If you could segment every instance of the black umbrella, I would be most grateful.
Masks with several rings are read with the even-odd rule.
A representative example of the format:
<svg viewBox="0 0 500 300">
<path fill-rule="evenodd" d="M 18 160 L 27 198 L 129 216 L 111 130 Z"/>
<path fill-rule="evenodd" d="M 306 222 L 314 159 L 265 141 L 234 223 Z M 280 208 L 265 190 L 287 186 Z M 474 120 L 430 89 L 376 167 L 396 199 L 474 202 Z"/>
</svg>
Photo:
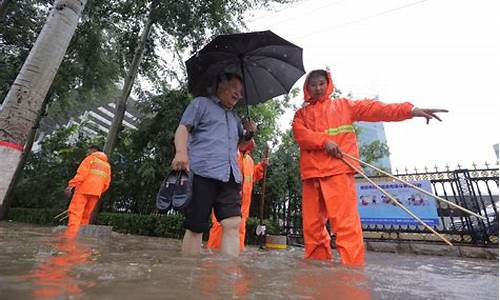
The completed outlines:
<svg viewBox="0 0 500 300">
<path fill-rule="evenodd" d="M 244 83 L 244 98 L 247 105 L 256 104 L 289 92 L 294 83 L 305 73 L 302 58 L 302 48 L 289 42 L 270 31 L 243 33 L 218 36 L 196 54 L 186 61 L 189 91 L 195 96 L 214 94 L 215 78 L 225 72 L 236 73 L 242 76 Z"/>
</svg>

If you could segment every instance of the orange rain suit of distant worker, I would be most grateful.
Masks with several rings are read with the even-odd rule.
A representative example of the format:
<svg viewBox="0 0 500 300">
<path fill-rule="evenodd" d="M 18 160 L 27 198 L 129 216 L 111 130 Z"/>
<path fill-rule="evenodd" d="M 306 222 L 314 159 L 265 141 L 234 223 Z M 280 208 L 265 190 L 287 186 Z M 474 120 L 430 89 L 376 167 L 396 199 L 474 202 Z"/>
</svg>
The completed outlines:
<svg viewBox="0 0 500 300">
<path fill-rule="evenodd" d="M 70 236 L 75 236 L 78 232 L 81 224 L 88 224 L 93 211 L 101 195 L 109 188 L 111 179 L 111 168 L 105 153 L 99 151 L 95 151 L 87 156 L 82 162 L 77 170 L 77 173 L 69 182 L 67 187 L 74 188 L 74 193 L 68 209 L 68 227 L 66 234 Z"/>
<path fill-rule="evenodd" d="M 250 153 L 253 148 L 255 143 L 252 139 L 246 147 L 240 145 L 238 153 L 238 162 L 243 178 L 242 186 L 241 209 L 242 217 L 240 225 L 240 249 L 244 251 L 246 230 L 246 222 L 249 216 L 250 204 L 251 204 L 252 192 L 254 183 L 262 179 L 263 177 L 264 163 L 263 161 L 255 165 Z M 221 225 L 212 213 L 212 226 L 210 230 L 208 244 L 207 242 L 207 247 L 211 249 L 216 249 L 220 248 L 222 237 L 222 231 L 223 229 Z"/>
<path fill-rule="evenodd" d="M 341 160 L 325 152 L 324 147 L 328 140 L 334 141 L 342 152 L 359 157 L 355 131 L 352 123 L 358 121 L 399 121 L 411 118 L 413 105 L 409 102 L 398 104 L 385 104 L 381 102 L 367 99 L 358 101 L 342 98 L 334 100 L 330 97 L 334 90 L 334 86 L 329 72 L 325 72 L 326 76 L 326 92 L 320 97 L 313 100 L 307 86 L 309 75 L 304 86 L 304 98 L 307 104 L 296 112 L 292 125 L 294 137 L 300 148 L 300 169 L 303 186 L 302 204 L 303 229 L 305 248 L 305 258 L 325 260 L 333 258 L 330 243 L 330 236 L 325 226 L 328 220 L 336 237 L 336 247 L 340 255 L 343 264 L 352 265 L 364 265 L 364 249 L 361 222 L 357 208 L 354 171 Z M 350 161 L 354 166 L 359 167 L 359 163 Z"/>
</svg>

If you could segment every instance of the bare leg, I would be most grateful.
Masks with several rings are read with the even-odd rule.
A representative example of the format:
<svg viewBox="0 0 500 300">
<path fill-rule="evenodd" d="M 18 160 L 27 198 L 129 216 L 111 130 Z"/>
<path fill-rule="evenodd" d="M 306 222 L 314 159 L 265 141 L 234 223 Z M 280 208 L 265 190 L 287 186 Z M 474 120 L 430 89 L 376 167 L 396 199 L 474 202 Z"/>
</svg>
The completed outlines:
<svg viewBox="0 0 500 300">
<path fill-rule="evenodd" d="M 188 256 L 196 256 L 200 255 L 201 249 L 202 237 L 203 233 L 196 233 L 186 229 L 182 244 L 182 254 Z"/>
<path fill-rule="evenodd" d="M 238 217 L 232 217 L 222 220 L 221 222 L 223 229 L 222 239 L 221 246 L 221 253 L 233 257 L 238 257 L 240 252 L 240 245 L 239 228 L 241 220 L 241 217 L 237 216 Z"/>
</svg>

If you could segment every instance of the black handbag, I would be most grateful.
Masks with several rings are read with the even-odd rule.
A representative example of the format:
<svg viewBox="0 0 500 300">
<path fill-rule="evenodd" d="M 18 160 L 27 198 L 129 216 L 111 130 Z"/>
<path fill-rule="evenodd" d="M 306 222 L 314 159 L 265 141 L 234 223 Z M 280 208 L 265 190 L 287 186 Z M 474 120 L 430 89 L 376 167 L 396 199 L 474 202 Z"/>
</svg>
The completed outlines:
<svg viewBox="0 0 500 300">
<path fill-rule="evenodd" d="M 180 211 L 184 210 L 188 205 L 191 199 L 192 186 L 192 182 L 191 177 L 187 172 L 183 171 L 172 171 L 164 180 L 157 195 L 156 203 L 159 210 L 166 211 L 170 210 L 172 208 L 175 210 Z"/>
</svg>

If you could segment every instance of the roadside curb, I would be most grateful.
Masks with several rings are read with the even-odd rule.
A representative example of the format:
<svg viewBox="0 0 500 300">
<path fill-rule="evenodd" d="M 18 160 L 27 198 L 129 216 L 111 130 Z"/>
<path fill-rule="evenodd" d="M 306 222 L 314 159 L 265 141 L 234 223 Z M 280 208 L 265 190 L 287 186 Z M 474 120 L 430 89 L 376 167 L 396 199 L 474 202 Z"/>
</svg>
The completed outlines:
<svg viewBox="0 0 500 300">
<path fill-rule="evenodd" d="M 499 249 L 494 247 L 469 246 L 463 245 L 458 245 L 452 246 L 413 242 L 398 242 L 376 241 L 365 241 L 365 246 L 367 251 L 411 254 L 422 255 L 444 256 L 461 257 L 487 259 L 494 260 L 498 260 L 499 256 Z"/>
</svg>

